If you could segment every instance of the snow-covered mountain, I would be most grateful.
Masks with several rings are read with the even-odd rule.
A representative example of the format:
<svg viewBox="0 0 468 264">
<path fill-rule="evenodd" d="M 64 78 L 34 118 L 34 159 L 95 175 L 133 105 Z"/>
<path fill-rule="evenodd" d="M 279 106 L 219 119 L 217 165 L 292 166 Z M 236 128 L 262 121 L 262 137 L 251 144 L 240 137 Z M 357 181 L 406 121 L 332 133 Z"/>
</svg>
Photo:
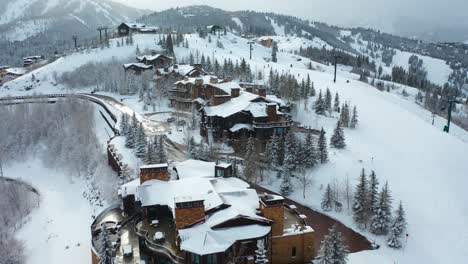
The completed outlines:
<svg viewBox="0 0 468 264">
<path fill-rule="evenodd" d="M 66 36 L 73 34 L 84 36 L 88 36 L 92 32 L 94 33 L 97 27 L 102 26 L 113 26 L 123 21 L 133 20 L 146 13 L 145 11 L 125 6 L 114 2 L 103 0 L 0 0 L 0 32 L 3 39 L 7 39 L 13 41 L 21 41 L 42 33 L 49 34 L 53 37 L 63 34 Z"/>
</svg>

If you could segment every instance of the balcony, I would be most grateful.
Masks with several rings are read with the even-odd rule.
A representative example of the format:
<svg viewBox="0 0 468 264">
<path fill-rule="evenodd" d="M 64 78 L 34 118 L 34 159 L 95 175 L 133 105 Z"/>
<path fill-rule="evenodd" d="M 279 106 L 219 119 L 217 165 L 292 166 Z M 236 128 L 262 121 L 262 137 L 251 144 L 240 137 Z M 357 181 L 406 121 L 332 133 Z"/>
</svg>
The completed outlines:
<svg viewBox="0 0 468 264">
<path fill-rule="evenodd" d="M 149 219 L 143 219 L 139 218 L 135 220 L 135 233 L 144 240 L 147 249 L 157 254 L 165 257 L 169 259 L 174 263 L 184 263 L 184 260 L 182 252 L 180 252 L 176 244 L 176 233 L 175 226 L 172 220 L 173 219 L 165 218 L 160 219 L 158 225 L 153 225 L 147 221 Z M 164 234 L 164 239 L 156 240 L 155 238 L 154 240 L 156 232 Z"/>
<path fill-rule="evenodd" d="M 253 122 L 253 128 L 258 129 L 278 128 L 283 128 L 290 127 L 294 124 L 293 123 L 292 121 L 281 121 L 277 122 L 271 122 L 265 123 Z"/>
</svg>

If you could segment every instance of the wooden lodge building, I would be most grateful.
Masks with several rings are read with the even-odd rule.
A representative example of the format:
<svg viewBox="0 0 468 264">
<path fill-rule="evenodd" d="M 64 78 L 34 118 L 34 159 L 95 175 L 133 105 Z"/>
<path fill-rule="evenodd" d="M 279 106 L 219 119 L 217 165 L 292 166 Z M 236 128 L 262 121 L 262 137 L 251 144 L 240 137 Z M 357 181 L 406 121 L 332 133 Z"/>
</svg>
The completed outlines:
<svg viewBox="0 0 468 264">
<path fill-rule="evenodd" d="M 128 36 L 128 35 L 136 33 L 143 33 L 141 34 L 148 33 L 154 33 L 152 34 L 159 32 L 159 28 L 158 27 L 148 26 L 144 24 L 140 23 L 136 23 L 122 22 L 117 28 L 117 35 L 120 37 Z"/>
<path fill-rule="evenodd" d="M 167 68 L 171 67 L 173 62 L 173 58 L 162 54 L 152 53 L 152 55 L 148 55 L 140 56 L 136 58 L 138 62 L 143 63 L 147 65 L 151 65 L 156 69 Z"/>
<path fill-rule="evenodd" d="M 139 75 L 146 71 L 149 71 L 154 69 L 153 65 L 149 65 L 142 63 L 128 63 L 123 65 L 126 74 L 127 73 L 131 73 L 137 75 Z"/>
<path fill-rule="evenodd" d="M 265 254 L 270 263 L 287 263 L 296 264 L 309 263 L 315 255 L 314 230 L 307 224 L 306 217 L 299 212 L 294 205 L 287 205 L 283 197 L 265 193 L 258 194 L 248 183 L 238 178 L 231 177 L 233 167 L 229 164 L 189 160 L 175 164 L 170 172 L 167 164 L 148 165 L 140 169 L 140 178 L 121 186 L 119 193 L 123 204 L 107 209 L 97 216 L 91 227 L 92 239 L 92 263 L 97 264 L 100 260 L 99 252 L 102 252 L 101 233 L 105 230 L 111 234 L 112 256 L 116 263 L 173 263 L 200 264 L 221 264 L 230 263 L 251 264 L 255 263 L 258 240 L 264 243 Z"/>
</svg>

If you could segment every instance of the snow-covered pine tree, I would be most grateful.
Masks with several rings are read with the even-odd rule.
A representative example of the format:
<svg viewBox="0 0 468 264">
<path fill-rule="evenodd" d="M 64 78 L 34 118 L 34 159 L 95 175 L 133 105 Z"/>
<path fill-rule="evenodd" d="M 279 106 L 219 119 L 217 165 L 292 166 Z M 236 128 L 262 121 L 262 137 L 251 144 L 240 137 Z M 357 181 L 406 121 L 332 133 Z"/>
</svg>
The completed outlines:
<svg viewBox="0 0 468 264">
<path fill-rule="evenodd" d="M 105 225 L 101 225 L 100 243 L 99 258 L 99 264 L 111 264 L 112 262 L 112 247 L 109 234 L 107 228 L 106 230 Z"/>
<path fill-rule="evenodd" d="M 244 158 L 245 162 L 244 175 L 245 179 L 249 180 L 250 181 L 255 180 L 256 166 L 257 166 L 255 162 L 256 158 L 256 152 L 255 141 L 253 137 L 249 137 L 246 147 L 246 150 Z"/>
<path fill-rule="evenodd" d="M 145 155 L 147 151 L 147 141 L 145 132 L 143 126 L 144 125 L 140 122 L 138 127 L 136 140 L 135 147 L 135 153 L 137 157 L 141 158 L 145 157 Z"/>
<path fill-rule="evenodd" d="M 308 133 L 305 140 L 304 151 L 304 165 L 307 169 L 308 168 L 314 167 L 317 163 L 319 158 L 318 155 L 314 140 L 311 133 Z"/>
<path fill-rule="evenodd" d="M 350 123 L 350 128 L 352 128 L 353 129 L 357 127 L 358 123 L 358 115 L 356 106 L 353 107 L 353 112 L 352 117 Z"/>
<path fill-rule="evenodd" d="M 282 179 L 280 187 L 280 193 L 285 196 L 286 196 L 290 195 L 292 191 L 292 187 L 291 178 L 293 177 L 292 172 L 290 166 L 284 166 L 284 170 L 283 172 Z"/>
<path fill-rule="evenodd" d="M 289 171 L 293 171 L 296 169 L 298 161 L 299 158 L 297 154 L 298 154 L 297 148 L 296 139 L 293 133 L 291 132 L 286 135 L 285 143 L 284 144 L 284 158 L 283 167 L 288 167 Z"/>
<path fill-rule="evenodd" d="M 324 194 L 322 199 L 321 206 L 324 211 L 331 211 L 333 206 L 333 193 L 329 184 L 328 183 Z"/>
<path fill-rule="evenodd" d="M 153 159 L 153 164 L 158 163 L 159 163 L 160 159 L 160 148 L 158 140 L 158 136 L 154 136 L 153 140 L 152 141 L 152 145 L 151 143 L 153 150 L 153 156 L 152 161 Z"/>
<path fill-rule="evenodd" d="M 341 122 L 340 119 L 337 123 L 336 127 L 330 141 L 331 146 L 332 146 L 338 149 L 342 149 L 346 147 L 344 132 L 341 126 Z"/>
<path fill-rule="evenodd" d="M 395 218 L 392 224 L 389 237 L 387 241 L 387 245 L 390 247 L 395 248 L 401 248 L 402 244 L 400 240 L 403 235 L 403 234 L 406 229 L 406 224 L 407 226 L 405 214 L 402 203 L 400 200 L 399 206 L 395 213 Z"/>
<path fill-rule="evenodd" d="M 154 164 L 155 162 L 154 158 L 155 158 L 153 143 L 154 142 L 148 141 L 146 148 L 145 160 L 146 164 Z"/>
<path fill-rule="evenodd" d="M 349 125 L 350 118 L 349 107 L 346 101 L 342 106 L 340 114 L 340 119 L 342 127 L 348 127 Z"/>
<path fill-rule="evenodd" d="M 367 223 L 368 213 L 367 215 L 368 201 L 367 199 L 368 195 L 368 184 L 364 168 L 362 170 L 354 196 L 354 201 L 352 211 L 353 209 L 353 218 L 356 223 L 362 228 L 367 228 Z"/>
<path fill-rule="evenodd" d="M 313 97 L 316 96 L 316 90 L 314 86 L 314 82 L 311 82 L 310 95 L 311 96 Z"/>
<path fill-rule="evenodd" d="M 324 102 L 325 106 L 325 110 L 331 112 L 332 108 L 332 96 L 329 88 L 327 86 Z"/>
<path fill-rule="evenodd" d="M 320 89 L 319 94 L 314 106 L 316 114 L 323 115 L 325 115 L 325 113 L 326 107 L 325 109 L 325 104 L 324 100 L 322 96 L 322 92 Z"/>
<path fill-rule="evenodd" d="M 318 254 L 315 259 L 314 264 L 345 264 L 347 261 L 347 256 L 349 252 L 344 244 L 342 236 L 340 232 L 338 231 L 335 225 L 329 229 L 329 234 L 325 235 L 324 240 L 322 240 Z"/>
<path fill-rule="evenodd" d="M 368 203 L 369 211 L 369 215 L 373 215 L 375 212 L 379 199 L 379 190 L 378 192 L 379 186 L 378 188 L 379 183 L 375 173 L 376 172 L 372 171 L 369 177 L 368 199 L 369 205 Z"/>
<path fill-rule="evenodd" d="M 388 187 L 388 183 L 386 183 L 382 189 L 379 195 L 379 201 L 376 208 L 375 212 L 371 219 L 370 230 L 373 234 L 380 235 L 384 235 L 388 234 L 390 223 L 391 225 L 391 199 Z"/>
<path fill-rule="evenodd" d="M 266 254 L 267 251 L 266 251 L 264 243 L 264 240 L 260 239 L 258 240 L 257 241 L 257 250 L 254 252 L 256 253 L 255 260 L 255 264 L 265 264 L 269 262 L 267 257 Z"/>
<path fill-rule="evenodd" d="M 269 146 L 269 147 L 266 154 L 267 154 L 268 160 L 271 162 L 272 166 L 276 167 L 280 165 L 280 156 L 279 141 L 279 137 L 277 137 L 275 133 L 274 133 L 270 141 Z"/>
<path fill-rule="evenodd" d="M 318 150 L 320 163 L 322 163 L 323 164 L 328 162 L 328 156 L 327 141 L 323 127 L 322 128 L 320 132 L 318 143 Z"/>
<path fill-rule="evenodd" d="M 120 134 L 122 135 L 126 135 L 127 131 L 128 123 L 127 117 L 128 117 L 126 113 L 122 113 L 120 121 Z"/>
<path fill-rule="evenodd" d="M 166 163 L 167 161 L 167 156 L 164 147 L 163 137 L 161 135 L 159 138 L 158 147 L 159 145 L 158 152 L 158 156 L 159 160 L 158 163 Z"/>
<path fill-rule="evenodd" d="M 333 111 L 338 112 L 340 112 L 340 101 L 338 92 L 337 91 L 335 95 L 334 102 Z"/>
<path fill-rule="evenodd" d="M 274 41 L 273 40 L 272 51 L 272 60 L 273 62 L 277 62 L 277 58 L 278 46 L 276 42 Z"/>
</svg>

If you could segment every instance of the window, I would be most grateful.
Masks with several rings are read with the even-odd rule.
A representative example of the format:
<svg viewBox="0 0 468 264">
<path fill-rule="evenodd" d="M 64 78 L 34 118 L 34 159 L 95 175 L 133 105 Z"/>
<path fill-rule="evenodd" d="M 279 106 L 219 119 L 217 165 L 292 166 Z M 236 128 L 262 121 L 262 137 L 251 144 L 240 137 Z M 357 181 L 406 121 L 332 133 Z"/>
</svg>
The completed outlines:
<svg viewBox="0 0 468 264">
<path fill-rule="evenodd" d="M 293 258 L 296 257 L 296 247 L 294 246 L 293 245 L 291 255 Z"/>
<path fill-rule="evenodd" d="M 215 176 L 219 177 L 223 177 L 224 175 L 224 171 L 221 169 L 217 169 L 217 175 Z"/>
<path fill-rule="evenodd" d="M 191 254 L 191 263 L 194 264 L 200 264 L 200 256 L 196 254 L 192 253 Z"/>
<path fill-rule="evenodd" d="M 217 255 L 215 254 L 210 254 L 212 255 L 207 255 L 207 264 L 217 264 Z"/>
</svg>

